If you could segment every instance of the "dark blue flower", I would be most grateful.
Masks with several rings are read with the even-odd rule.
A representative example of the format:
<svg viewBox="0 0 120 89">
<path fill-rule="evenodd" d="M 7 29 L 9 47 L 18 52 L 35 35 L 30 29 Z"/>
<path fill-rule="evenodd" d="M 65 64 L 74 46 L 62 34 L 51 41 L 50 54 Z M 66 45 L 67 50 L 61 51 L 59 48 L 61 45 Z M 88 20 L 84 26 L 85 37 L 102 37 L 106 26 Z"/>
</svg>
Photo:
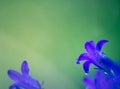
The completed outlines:
<svg viewBox="0 0 120 89">
<path fill-rule="evenodd" d="M 99 63 L 99 59 L 105 57 L 105 55 L 102 51 L 101 53 L 101 50 L 104 44 L 108 42 L 107 40 L 100 40 L 100 42 L 99 40 L 95 46 L 94 41 L 89 41 L 85 43 L 85 48 L 87 52 L 88 53 L 84 53 L 80 54 L 80 56 L 78 58 L 76 63 L 79 64 L 80 64 L 80 61 L 85 60 L 86 60 L 86 61 L 83 66 L 85 72 L 88 73 L 89 71 L 90 64 L 92 63 L 97 66 L 97 67 L 102 68 L 100 64 Z"/>
<path fill-rule="evenodd" d="M 9 89 L 18 89 L 22 88 L 27 89 L 41 89 L 41 85 L 38 80 L 37 80 L 33 78 L 29 75 L 29 69 L 27 61 L 23 61 L 21 67 L 21 72 L 23 73 L 20 73 L 14 70 L 8 70 L 8 76 L 14 81 L 16 82 L 10 86 Z"/>
</svg>

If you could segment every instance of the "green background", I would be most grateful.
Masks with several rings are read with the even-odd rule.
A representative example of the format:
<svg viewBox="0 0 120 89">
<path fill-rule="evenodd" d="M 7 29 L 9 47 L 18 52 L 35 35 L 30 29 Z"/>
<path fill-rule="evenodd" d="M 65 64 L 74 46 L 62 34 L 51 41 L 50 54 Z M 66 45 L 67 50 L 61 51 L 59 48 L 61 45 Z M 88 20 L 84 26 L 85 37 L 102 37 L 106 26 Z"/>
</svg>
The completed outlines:
<svg viewBox="0 0 120 89">
<path fill-rule="evenodd" d="M 30 69 L 31 69 L 30 74 L 40 81 L 40 82 L 44 81 L 43 85 L 44 89 L 85 89 L 83 84 L 82 79 L 84 75 L 84 72 L 81 65 L 76 65 L 76 59 L 80 53 L 85 52 L 84 47 L 84 42 L 88 40 L 95 40 L 95 42 L 101 39 L 108 39 L 109 43 L 105 45 L 103 49 L 105 53 L 115 61 L 120 63 L 120 46 L 119 48 L 120 42 L 120 4 L 119 0 L 0 0 L 0 89 L 8 89 L 9 85 L 10 85 L 14 82 L 8 78 L 7 73 L 7 69 L 14 69 L 20 71 L 20 66 L 22 61 L 26 59 L 28 61 Z"/>
</svg>

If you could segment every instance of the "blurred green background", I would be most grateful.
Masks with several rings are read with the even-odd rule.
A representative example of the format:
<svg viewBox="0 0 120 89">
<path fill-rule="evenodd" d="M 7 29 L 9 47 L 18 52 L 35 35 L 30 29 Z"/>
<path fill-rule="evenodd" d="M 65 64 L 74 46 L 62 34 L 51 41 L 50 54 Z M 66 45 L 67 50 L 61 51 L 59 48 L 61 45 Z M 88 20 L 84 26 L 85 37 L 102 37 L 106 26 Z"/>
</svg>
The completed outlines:
<svg viewBox="0 0 120 89">
<path fill-rule="evenodd" d="M 26 59 L 28 61 L 30 69 L 31 69 L 30 74 L 40 81 L 40 82 L 44 81 L 44 89 L 85 89 L 85 88 L 82 82 L 82 79 L 84 75 L 84 72 L 81 65 L 76 65 L 76 59 L 80 53 L 85 52 L 84 47 L 84 42 L 87 40 L 95 40 L 96 43 L 100 39 L 108 39 L 110 44 L 106 44 L 103 49 L 105 53 L 115 61 L 120 63 L 120 46 L 119 48 L 120 42 L 120 0 L 0 0 L 0 89 L 8 89 L 9 85 L 14 82 L 8 78 L 7 73 L 7 69 L 14 69 L 20 71 L 20 66 L 22 61 Z"/>
</svg>

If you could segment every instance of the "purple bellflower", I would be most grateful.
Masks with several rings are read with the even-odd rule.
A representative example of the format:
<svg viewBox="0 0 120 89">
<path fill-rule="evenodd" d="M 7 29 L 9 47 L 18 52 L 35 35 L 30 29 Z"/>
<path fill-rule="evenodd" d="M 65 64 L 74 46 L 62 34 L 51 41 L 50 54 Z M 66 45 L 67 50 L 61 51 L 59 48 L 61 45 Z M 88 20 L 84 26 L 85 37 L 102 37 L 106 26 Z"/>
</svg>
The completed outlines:
<svg viewBox="0 0 120 89">
<path fill-rule="evenodd" d="M 105 53 L 101 52 L 101 50 L 103 46 L 106 42 L 109 42 L 106 40 L 100 40 L 100 42 L 99 40 L 95 46 L 94 41 L 89 41 L 85 43 L 85 48 L 87 52 L 88 53 L 84 53 L 80 54 L 80 56 L 78 58 L 76 63 L 79 64 L 81 63 L 79 62 L 85 60 L 87 61 L 83 64 L 83 68 L 85 72 L 85 73 L 89 73 L 89 68 L 91 63 L 95 65 L 97 68 L 98 66 L 98 68 L 95 74 L 95 78 L 91 78 L 87 76 L 83 79 L 84 84 L 87 86 L 87 89 L 120 89 L 120 65 L 119 65 L 111 60 L 111 59 L 106 56 Z"/>
<path fill-rule="evenodd" d="M 109 41 L 105 40 L 101 40 L 99 41 L 98 42 L 96 46 L 95 45 L 94 41 L 89 41 L 85 43 L 85 48 L 87 52 L 88 53 L 84 53 L 80 54 L 80 56 L 78 58 L 76 63 L 79 64 L 80 64 L 80 61 L 85 60 L 86 60 L 86 61 L 83 66 L 85 72 L 88 73 L 89 71 L 90 64 L 92 63 L 98 67 L 101 68 L 103 67 L 97 62 L 101 60 L 98 59 L 105 57 L 104 53 L 102 52 L 101 51 L 103 45 Z"/>
<path fill-rule="evenodd" d="M 29 69 L 27 61 L 23 61 L 21 65 L 21 72 L 23 73 L 16 72 L 18 71 L 13 70 L 9 69 L 11 70 L 8 70 L 8 76 L 14 81 L 16 82 L 10 86 L 9 89 L 22 89 L 20 88 L 24 89 L 22 88 L 27 89 L 41 89 L 41 85 L 38 80 L 37 80 L 33 78 L 29 75 Z"/>
</svg>

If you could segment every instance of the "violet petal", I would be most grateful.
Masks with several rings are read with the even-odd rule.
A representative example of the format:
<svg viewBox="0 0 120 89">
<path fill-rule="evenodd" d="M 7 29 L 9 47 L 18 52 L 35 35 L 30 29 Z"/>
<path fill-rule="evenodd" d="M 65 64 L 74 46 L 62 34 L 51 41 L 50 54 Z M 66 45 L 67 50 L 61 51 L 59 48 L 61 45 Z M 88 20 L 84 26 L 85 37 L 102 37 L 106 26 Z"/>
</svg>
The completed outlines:
<svg viewBox="0 0 120 89">
<path fill-rule="evenodd" d="M 91 63 L 90 61 L 86 61 L 83 65 L 83 66 L 85 73 L 88 73 L 89 72 L 89 68 Z"/>
<path fill-rule="evenodd" d="M 83 79 L 83 81 L 87 87 L 87 89 L 97 89 L 95 88 L 94 79 L 86 77 Z"/>
<path fill-rule="evenodd" d="M 96 88 L 99 89 L 116 89 L 114 88 L 113 88 L 113 84 L 114 82 L 112 78 L 112 77 L 109 76 L 104 74 L 102 71 L 98 71 L 96 74 L 96 80 L 95 78 L 96 82 L 95 80 Z M 106 81 L 107 81 L 107 82 L 106 83 Z"/>
<path fill-rule="evenodd" d="M 25 76 L 23 75 L 22 79 L 17 85 L 21 86 L 22 88 L 29 89 L 41 89 L 41 85 L 40 85 L 39 81 L 38 81 L 30 76 Z"/>
<path fill-rule="evenodd" d="M 16 81 L 20 81 L 21 77 L 21 74 L 18 72 L 14 70 L 8 70 L 8 75 L 11 79 Z"/>
<path fill-rule="evenodd" d="M 90 60 L 91 59 L 88 53 L 84 53 L 80 55 L 77 60 L 76 64 L 80 64 L 80 61 L 85 60 Z"/>
<path fill-rule="evenodd" d="M 23 61 L 21 67 L 21 72 L 24 74 L 29 74 L 29 69 L 27 61 Z"/>
<path fill-rule="evenodd" d="M 95 46 L 94 41 L 89 41 L 85 43 L 85 48 L 88 53 L 93 54 L 95 49 Z"/>
<path fill-rule="evenodd" d="M 96 48 L 98 51 L 102 51 L 101 50 L 104 44 L 108 42 L 108 40 L 101 40 L 97 42 Z"/>
</svg>

